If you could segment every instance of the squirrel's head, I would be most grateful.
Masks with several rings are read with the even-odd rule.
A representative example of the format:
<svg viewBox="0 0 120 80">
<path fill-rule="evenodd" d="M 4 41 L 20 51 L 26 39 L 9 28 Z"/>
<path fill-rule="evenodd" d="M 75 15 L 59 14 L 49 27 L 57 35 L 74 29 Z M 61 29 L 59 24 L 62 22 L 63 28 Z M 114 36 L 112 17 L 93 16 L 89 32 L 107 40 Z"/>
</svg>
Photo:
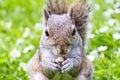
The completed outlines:
<svg viewBox="0 0 120 80">
<path fill-rule="evenodd" d="M 64 55 L 68 54 L 71 48 L 77 43 L 79 39 L 78 37 L 78 33 L 76 28 L 70 15 L 66 14 L 61 15 L 57 15 L 53 14 L 51 15 L 45 10 L 44 9 L 45 21 L 45 30 L 43 32 L 44 37 L 45 35 L 44 41 L 46 42 L 47 46 L 51 46 L 55 48 L 57 56 L 58 55 Z"/>
</svg>

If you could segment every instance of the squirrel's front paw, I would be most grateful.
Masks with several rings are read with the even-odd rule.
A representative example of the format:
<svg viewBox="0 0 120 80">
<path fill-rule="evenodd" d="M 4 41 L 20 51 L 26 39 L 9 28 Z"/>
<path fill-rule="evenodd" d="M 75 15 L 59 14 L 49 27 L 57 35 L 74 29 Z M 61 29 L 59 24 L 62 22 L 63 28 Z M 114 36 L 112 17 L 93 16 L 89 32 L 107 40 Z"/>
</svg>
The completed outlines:
<svg viewBox="0 0 120 80">
<path fill-rule="evenodd" d="M 73 66 L 73 62 L 72 59 L 67 59 L 61 64 L 63 65 L 61 69 L 61 72 L 69 71 L 72 67 L 73 69 L 74 64 Z"/>
<path fill-rule="evenodd" d="M 51 62 L 46 63 L 49 64 L 45 66 L 48 66 L 49 69 L 55 71 L 56 70 L 60 70 L 60 65 L 53 60 L 51 60 Z"/>
</svg>

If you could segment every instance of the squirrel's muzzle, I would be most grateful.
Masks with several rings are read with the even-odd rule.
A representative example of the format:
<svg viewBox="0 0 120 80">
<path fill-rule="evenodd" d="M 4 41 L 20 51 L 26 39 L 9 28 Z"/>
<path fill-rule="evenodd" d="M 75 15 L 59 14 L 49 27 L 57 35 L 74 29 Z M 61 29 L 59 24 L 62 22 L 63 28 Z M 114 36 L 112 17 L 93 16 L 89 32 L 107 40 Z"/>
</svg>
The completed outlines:
<svg viewBox="0 0 120 80">
<path fill-rule="evenodd" d="M 64 51 L 64 46 L 62 44 L 60 47 L 61 52 L 62 51 Z"/>
<path fill-rule="evenodd" d="M 58 45 L 60 46 L 56 46 L 57 53 L 60 55 L 64 55 L 67 54 L 68 47 L 65 45 Z"/>
<path fill-rule="evenodd" d="M 69 42 L 66 37 L 62 36 L 58 37 L 60 38 L 57 38 L 55 46 L 56 50 L 58 55 L 66 55 L 68 53 L 69 43 Z"/>
</svg>

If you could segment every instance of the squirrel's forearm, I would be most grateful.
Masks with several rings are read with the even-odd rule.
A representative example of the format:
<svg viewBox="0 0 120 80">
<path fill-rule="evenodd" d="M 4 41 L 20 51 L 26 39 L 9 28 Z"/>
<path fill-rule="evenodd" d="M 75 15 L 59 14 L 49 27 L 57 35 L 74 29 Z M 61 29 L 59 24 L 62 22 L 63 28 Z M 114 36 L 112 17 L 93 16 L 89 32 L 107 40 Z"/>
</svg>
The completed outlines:
<svg viewBox="0 0 120 80">
<path fill-rule="evenodd" d="M 80 56 L 76 56 L 71 59 L 73 59 L 73 63 L 74 67 L 80 67 L 80 66 L 82 62 L 82 57 Z"/>
</svg>

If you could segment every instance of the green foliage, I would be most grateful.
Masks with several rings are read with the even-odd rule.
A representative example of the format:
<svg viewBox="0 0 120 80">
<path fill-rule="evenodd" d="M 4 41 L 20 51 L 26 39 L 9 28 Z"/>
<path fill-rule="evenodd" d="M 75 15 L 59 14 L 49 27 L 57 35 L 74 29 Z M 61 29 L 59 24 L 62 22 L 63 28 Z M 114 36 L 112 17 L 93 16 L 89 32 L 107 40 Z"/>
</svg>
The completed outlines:
<svg viewBox="0 0 120 80">
<path fill-rule="evenodd" d="M 28 61 L 34 54 L 37 48 L 38 48 L 39 40 L 40 37 L 42 32 L 41 30 L 42 24 L 42 19 L 43 15 L 42 14 L 42 10 L 44 5 L 44 1 L 42 0 L 0 0 L 0 80 L 28 80 L 27 75 L 25 71 L 25 65 Z M 120 22 L 120 14 L 119 10 L 117 13 L 116 9 L 120 9 L 120 5 L 118 0 L 93 0 L 92 3 L 92 16 L 91 23 L 89 23 L 87 27 L 92 26 L 92 30 L 91 34 L 87 34 L 90 36 L 93 35 L 89 40 L 89 42 L 88 46 L 86 50 L 90 59 L 92 58 L 94 66 L 94 71 L 93 80 L 119 80 L 120 78 L 120 50 Z M 114 1 L 112 2 L 107 2 L 105 1 Z M 117 6 L 118 3 L 118 8 Z"/>
<path fill-rule="evenodd" d="M 25 80 L 27 79 L 27 75 L 24 71 L 20 65 L 21 62 L 27 63 L 30 58 L 35 52 L 38 47 L 39 39 L 42 31 L 36 31 L 34 26 L 35 26 L 36 23 L 38 23 L 42 22 L 41 17 L 42 19 L 42 12 L 43 4 L 44 4 L 42 0 L 0 0 L 0 80 Z M 16 49 L 20 52 L 20 56 L 18 57 L 14 60 L 13 61 L 11 55 L 10 57 L 10 52 L 11 52 L 15 49 Z M 34 45 L 34 49 L 32 50 L 30 50 L 26 53 L 23 52 L 24 49 L 30 45 Z M 29 35 L 25 37 L 23 37 L 25 33 L 27 27 L 28 30 L 29 28 Z M 23 40 L 23 42 L 20 42 L 20 40 Z M 17 54 L 16 52 L 15 55 Z M 42 27 L 41 25 L 40 27 Z"/>
<path fill-rule="evenodd" d="M 114 38 L 115 34 L 116 33 L 120 34 L 119 26 L 120 24 L 120 20 L 119 22 L 120 17 L 120 13 L 115 13 L 115 5 L 119 3 L 117 0 L 112 3 L 103 2 L 102 0 L 94 0 L 93 4 L 94 3 L 96 3 L 92 6 L 94 7 L 93 10 L 93 17 L 91 21 L 93 27 L 92 34 L 96 35 L 95 36 L 95 37 L 89 40 L 89 41 L 88 54 L 89 52 L 89 51 L 96 50 L 99 48 L 97 47 L 103 46 L 107 46 L 107 49 L 104 51 L 98 51 L 97 59 L 96 57 L 94 61 L 93 60 L 94 66 L 94 75 L 93 80 L 118 80 L 120 79 L 119 74 L 120 76 L 120 69 L 119 71 L 120 63 L 120 59 L 119 61 L 120 55 L 120 51 L 118 50 L 120 47 L 120 39 L 116 39 Z M 101 32 L 100 29 L 104 27 L 108 27 L 108 30 L 104 31 L 106 32 Z M 120 3 L 119 5 L 119 11 L 120 9 Z M 113 0 L 109 0 L 107 1 L 111 1 Z M 96 8 L 99 7 L 99 9 Z M 108 16 L 106 15 L 107 13 L 108 15 Z M 107 11 L 110 10 L 112 11 Z"/>
</svg>

